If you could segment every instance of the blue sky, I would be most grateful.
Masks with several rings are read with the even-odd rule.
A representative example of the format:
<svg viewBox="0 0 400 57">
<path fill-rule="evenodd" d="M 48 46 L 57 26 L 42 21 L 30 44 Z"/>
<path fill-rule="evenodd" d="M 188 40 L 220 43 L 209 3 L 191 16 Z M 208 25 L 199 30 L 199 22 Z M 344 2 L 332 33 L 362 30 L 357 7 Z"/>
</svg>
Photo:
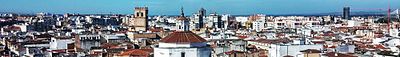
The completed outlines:
<svg viewBox="0 0 400 57">
<path fill-rule="evenodd" d="M 224 14 L 242 15 L 259 13 L 266 14 L 305 14 L 318 13 L 339 12 L 343 9 L 341 8 L 346 5 L 351 7 L 353 11 L 380 11 L 378 10 L 365 10 L 368 9 L 374 9 L 387 8 L 388 0 L 0 0 L 0 12 L 5 12 L 28 13 L 46 12 L 53 13 L 81 13 L 85 14 L 102 13 L 133 14 L 133 8 L 137 6 L 145 6 L 149 7 L 149 11 L 150 15 L 178 15 L 180 11 L 179 12 L 180 7 L 184 7 L 186 14 L 190 14 L 194 13 L 202 7 L 206 9 L 208 13 L 213 12 Z M 391 8 L 395 9 L 400 8 L 400 0 L 390 0 Z"/>
</svg>

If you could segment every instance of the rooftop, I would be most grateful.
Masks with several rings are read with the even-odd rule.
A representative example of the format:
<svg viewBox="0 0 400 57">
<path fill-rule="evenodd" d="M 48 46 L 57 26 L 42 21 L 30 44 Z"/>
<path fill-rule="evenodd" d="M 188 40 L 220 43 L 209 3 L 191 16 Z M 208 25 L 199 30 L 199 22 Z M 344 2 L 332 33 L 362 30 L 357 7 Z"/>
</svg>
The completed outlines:
<svg viewBox="0 0 400 57">
<path fill-rule="evenodd" d="M 164 38 L 160 40 L 160 42 L 169 43 L 191 43 L 202 42 L 206 42 L 206 40 L 197 35 L 190 31 L 176 31 L 178 32 L 174 32 Z"/>
</svg>

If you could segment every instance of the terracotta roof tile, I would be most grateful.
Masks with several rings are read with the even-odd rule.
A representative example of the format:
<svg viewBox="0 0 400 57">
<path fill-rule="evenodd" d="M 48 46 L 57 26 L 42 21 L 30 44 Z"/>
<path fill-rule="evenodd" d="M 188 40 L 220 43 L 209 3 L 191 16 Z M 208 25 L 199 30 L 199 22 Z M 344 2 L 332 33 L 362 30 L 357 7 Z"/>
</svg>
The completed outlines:
<svg viewBox="0 0 400 57">
<path fill-rule="evenodd" d="M 202 42 L 206 42 L 206 40 L 197 35 L 190 31 L 176 31 L 178 32 L 173 32 L 173 33 L 160 40 L 160 42 L 169 43 L 189 43 Z"/>
<path fill-rule="evenodd" d="M 186 20 L 186 17 L 182 16 L 180 16 L 175 19 L 179 20 Z"/>
<path fill-rule="evenodd" d="M 100 47 L 105 48 L 117 48 L 119 46 L 116 44 L 108 43 L 104 43 L 103 45 L 102 43 Z"/>
<path fill-rule="evenodd" d="M 136 38 L 159 38 L 160 36 L 154 33 L 146 33 L 142 34 L 135 34 L 133 35 L 135 39 Z"/>
<path fill-rule="evenodd" d="M 350 54 L 345 54 L 332 52 L 331 52 L 324 54 L 325 56 L 330 57 L 358 57 Z"/>
<path fill-rule="evenodd" d="M 149 29 L 151 32 L 160 32 L 164 30 L 162 27 L 157 27 Z"/>
<path fill-rule="evenodd" d="M 232 51 L 225 52 L 223 53 L 230 55 L 228 54 L 240 53 L 246 53 L 242 51 L 230 50 Z"/>
<path fill-rule="evenodd" d="M 303 50 L 299 52 L 308 53 L 321 53 L 321 51 L 320 50 L 312 49 L 306 49 L 308 50 Z"/>
<path fill-rule="evenodd" d="M 254 40 L 255 42 L 264 43 L 274 44 L 277 43 L 288 43 L 293 41 L 287 38 L 281 38 L 279 39 L 262 39 Z"/>
<path fill-rule="evenodd" d="M 385 46 L 381 45 L 375 45 L 375 47 L 373 48 L 380 49 L 387 49 Z"/>
<path fill-rule="evenodd" d="M 150 53 L 152 53 L 144 50 L 138 49 L 131 49 L 120 53 L 119 55 L 122 56 L 130 55 L 139 56 L 149 56 Z"/>
<path fill-rule="evenodd" d="M 286 55 L 284 56 L 282 57 L 292 57 L 294 56 Z"/>
</svg>

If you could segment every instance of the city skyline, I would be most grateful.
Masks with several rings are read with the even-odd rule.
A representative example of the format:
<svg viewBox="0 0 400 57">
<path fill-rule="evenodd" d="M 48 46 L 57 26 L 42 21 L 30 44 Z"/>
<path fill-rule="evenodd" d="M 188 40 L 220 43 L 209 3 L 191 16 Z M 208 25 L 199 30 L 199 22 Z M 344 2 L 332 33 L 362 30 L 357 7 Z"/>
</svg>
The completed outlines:
<svg viewBox="0 0 400 57">
<path fill-rule="evenodd" d="M 114 0 L 13 0 L 0 0 L 0 57 L 400 57 L 400 0 Z"/>
<path fill-rule="evenodd" d="M 255 14 L 259 13 L 260 14 L 311 14 L 320 13 L 341 12 L 343 7 L 346 5 L 352 8 L 351 10 L 352 12 L 363 11 L 385 11 L 388 7 L 388 3 L 387 5 L 388 0 L 351 0 L 347 1 L 343 0 L 299 0 L 294 1 L 290 0 L 267 0 L 263 1 L 249 0 L 190 0 L 181 1 L 177 0 L 170 0 L 166 1 L 160 0 L 153 0 L 149 1 L 145 0 L 121 0 L 115 1 L 99 0 L 93 1 L 95 0 L 59 0 L 55 1 L 49 0 L 36 1 L 14 0 L 9 1 L 7 0 L 0 0 L 0 2 L 7 2 L 0 6 L 1 7 L 0 11 L 4 12 L 23 13 L 33 13 L 44 12 L 61 14 L 64 13 L 71 13 L 94 14 L 110 14 L 108 13 L 115 14 L 133 14 L 133 7 L 141 6 L 145 6 L 149 7 L 149 15 L 175 15 L 179 14 L 180 7 L 185 7 L 185 13 L 192 14 L 201 8 L 205 8 L 208 12 L 206 13 L 212 13 L 214 12 L 222 14 L 245 15 Z M 400 0 L 390 0 L 391 8 L 394 9 L 400 8 Z"/>
</svg>

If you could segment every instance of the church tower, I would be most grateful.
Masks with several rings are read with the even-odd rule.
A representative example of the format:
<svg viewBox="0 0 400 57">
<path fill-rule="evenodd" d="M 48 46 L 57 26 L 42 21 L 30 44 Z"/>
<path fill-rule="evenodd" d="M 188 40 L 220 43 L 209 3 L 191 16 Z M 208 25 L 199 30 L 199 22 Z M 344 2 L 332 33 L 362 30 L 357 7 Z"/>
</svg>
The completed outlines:
<svg viewBox="0 0 400 57">
<path fill-rule="evenodd" d="M 181 8 L 181 15 L 177 18 L 176 19 L 177 23 L 176 24 L 177 29 L 176 27 L 177 31 L 189 31 L 189 21 L 184 15 L 183 8 Z"/>
<path fill-rule="evenodd" d="M 177 31 L 173 32 L 167 36 L 163 38 L 159 41 L 159 45 L 154 48 L 154 57 L 210 57 L 211 55 L 211 51 L 212 51 L 211 47 L 207 44 L 207 40 L 190 31 L 189 30 L 189 22 L 184 16 L 183 10 L 181 7 L 181 16 L 178 17 L 177 20 L 178 21 L 176 25 L 177 25 Z"/>
<path fill-rule="evenodd" d="M 133 23 L 134 23 L 133 26 L 134 24 L 135 31 L 146 31 L 148 27 L 148 21 L 147 23 L 148 19 L 147 21 L 148 15 L 148 8 L 146 7 L 135 7 Z"/>
</svg>

